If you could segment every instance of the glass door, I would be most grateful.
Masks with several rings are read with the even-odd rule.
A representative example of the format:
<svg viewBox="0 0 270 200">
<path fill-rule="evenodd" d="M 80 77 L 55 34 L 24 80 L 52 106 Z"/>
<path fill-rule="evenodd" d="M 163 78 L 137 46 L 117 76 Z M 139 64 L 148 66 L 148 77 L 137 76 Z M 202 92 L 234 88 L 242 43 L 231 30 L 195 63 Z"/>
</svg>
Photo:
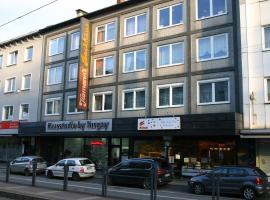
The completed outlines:
<svg viewBox="0 0 270 200">
<path fill-rule="evenodd" d="M 127 138 L 112 138 L 111 143 L 111 163 L 110 161 L 111 166 L 113 166 L 124 160 L 128 159 L 129 153 L 129 139 Z"/>
</svg>

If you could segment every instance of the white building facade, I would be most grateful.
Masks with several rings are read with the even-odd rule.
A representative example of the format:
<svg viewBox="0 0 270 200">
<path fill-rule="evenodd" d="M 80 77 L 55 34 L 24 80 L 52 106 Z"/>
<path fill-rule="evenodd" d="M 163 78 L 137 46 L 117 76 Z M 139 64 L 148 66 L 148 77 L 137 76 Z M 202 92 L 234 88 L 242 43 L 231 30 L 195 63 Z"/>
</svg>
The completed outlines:
<svg viewBox="0 0 270 200">
<path fill-rule="evenodd" d="M 242 68 L 243 98 L 243 129 L 241 132 L 241 137 L 245 139 L 254 139 L 256 143 L 256 165 L 259 167 L 269 175 L 270 175 L 270 19 L 269 15 L 270 5 L 270 0 L 240 0 L 241 30 L 241 36 Z"/>
</svg>

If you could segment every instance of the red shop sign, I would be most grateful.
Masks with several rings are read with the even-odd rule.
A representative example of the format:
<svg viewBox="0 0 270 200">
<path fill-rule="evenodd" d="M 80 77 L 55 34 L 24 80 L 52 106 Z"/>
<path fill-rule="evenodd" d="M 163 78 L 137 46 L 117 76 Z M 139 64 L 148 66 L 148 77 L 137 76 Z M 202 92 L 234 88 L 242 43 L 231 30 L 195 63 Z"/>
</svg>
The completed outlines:
<svg viewBox="0 0 270 200">
<path fill-rule="evenodd" d="M 91 145 L 99 146 L 104 145 L 104 142 L 100 141 L 91 141 L 90 144 Z"/>
<path fill-rule="evenodd" d="M 0 129 L 18 129 L 19 127 L 19 122 L 0 122 Z"/>
</svg>

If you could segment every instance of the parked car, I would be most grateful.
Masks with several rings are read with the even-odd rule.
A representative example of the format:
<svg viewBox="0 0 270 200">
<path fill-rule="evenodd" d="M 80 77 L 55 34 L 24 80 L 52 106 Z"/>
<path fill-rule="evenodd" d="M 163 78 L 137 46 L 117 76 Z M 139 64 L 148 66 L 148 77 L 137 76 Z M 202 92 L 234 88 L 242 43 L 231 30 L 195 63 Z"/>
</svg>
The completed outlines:
<svg viewBox="0 0 270 200">
<path fill-rule="evenodd" d="M 124 161 L 109 169 L 108 173 L 109 181 L 108 179 L 110 185 L 117 184 L 140 185 L 147 189 L 151 188 L 150 187 L 150 174 L 152 166 L 155 166 L 158 174 L 157 185 L 163 185 L 168 183 L 173 180 L 172 179 L 172 169 L 170 165 L 165 159 L 159 158 L 135 158 L 131 159 L 128 159 Z"/>
<path fill-rule="evenodd" d="M 214 175 L 219 174 L 220 178 L 220 193 L 242 194 L 245 199 L 250 200 L 255 199 L 257 195 L 265 194 L 270 189 L 269 185 L 269 181 L 267 176 L 260 168 L 247 167 L 231 166 L 229 167 L 220 167 L 216 168 L 211 172 L 204 175 L 193 177 L 188 181 L 189 188 L 196 194 L 202 194 L 205 192 L 212 192 L 212 181 L 211 183 L 212 172 Z"/>
<path fill-rule="evenodd" d="M 22 156 L 24 157 L 19 157 L 14 160 L 10 162 L 10 172 L 13 173 L 22 173 L 26 176 L 29 176 L 33 171 L 33 162 L 37 162 L 37 167 L 36 172 L 39 173 L 44 173 L 47 167 L 47 163 L 42 157 L 38 156 Z"/>
<path fill-rule="evenodd" d="M 67 158 L 69 159 L 64 159 L 59 161 L 54 165 L 51 166 L 46 169 L 46 175 L 48 178 L 59 177 L 64 177 L 64 167 L 65 165 L 69 166 L 69 168 L 68 177 L 73 179 L 74 180 L 78 181 L 82 178 L 84 178 L 93 177 L 96 173 L 95 165 L 92 161 L 87 158 Z"/>
</svg>

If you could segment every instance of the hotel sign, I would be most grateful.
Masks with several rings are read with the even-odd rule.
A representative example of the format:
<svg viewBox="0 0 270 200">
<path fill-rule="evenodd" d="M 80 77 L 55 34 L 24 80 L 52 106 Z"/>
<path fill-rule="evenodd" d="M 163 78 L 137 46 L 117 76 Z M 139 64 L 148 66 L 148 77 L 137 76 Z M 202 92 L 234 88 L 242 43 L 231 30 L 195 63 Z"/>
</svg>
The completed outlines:
<svg viewBox="0 0 270 200">
<path fill-rule="evenodd" d="M 93 132 L 108 131 L 112 131 L 112 119 L 103 119 L 101 120 L 89 120 L 69 121 L 62 121 L 50 122 L 46 122 L 46 132 Z"/>
<path fill-rule="evenodd" d="M 80 34 L 81 32 L 80 47 L 80 57 L 78 74 L 77 97 L 77 106 L 76 104 L 77 109 L 83 110 L 87 110 L 88 109 L 89 89 L 89 67 L 90 47 L 90 26 L 89 21 L 85 18 L 81 17 L 81 29 Z"/>
<path fill-rule="evenodd" d="M 137 129 L 140 130 L 170 130 L 181 129 L 180 118 L 181 117 L 166 117 L 162 118 L 146 118 L 138 119 L 138 125 Z"/>
</svg>

